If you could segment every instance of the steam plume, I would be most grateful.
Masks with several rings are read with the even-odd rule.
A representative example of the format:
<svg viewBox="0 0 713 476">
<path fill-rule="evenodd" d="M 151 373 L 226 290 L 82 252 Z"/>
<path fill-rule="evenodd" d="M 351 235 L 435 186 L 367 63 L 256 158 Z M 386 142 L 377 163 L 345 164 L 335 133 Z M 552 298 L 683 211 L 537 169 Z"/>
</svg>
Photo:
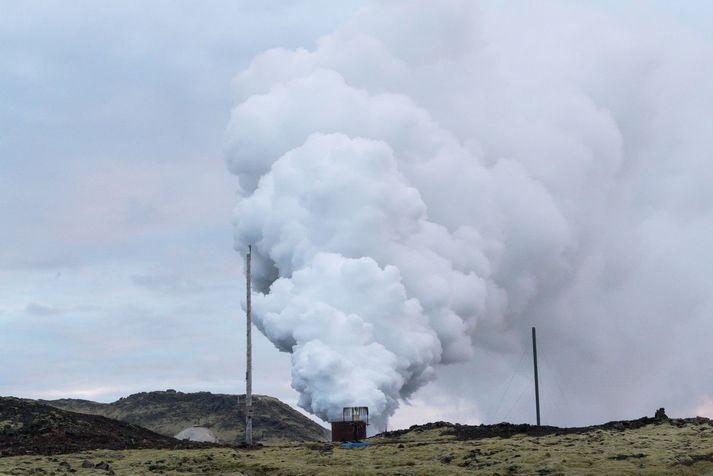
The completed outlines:
<svg viewBox="0 0 713 476">
<path fill-rule="evenodd" d="M 695 65 L 697 57 L 712 57 L 710 44 L 686 35 L 673 44 L 658 40 L 648 25 L 632 25 L 576 8 L 549 5 L 507 22 L 492 12 L 486 21 L 472 1 L 378 2 L 320 41 L 314 51 L 275 49 L 258 56 L 235 80 L 236 101 L 227 131 L 226 156 L 229 169 L 240 178 L 241 196 L 235 211 L 235 248 L 241 250 L 254 245 L 256 282 L 255 323 L 280 350 L 292 353 L 293 387 L 301 393 L 300 405 L 326 420 L 337 416 L 343 406 L 367 405 L 381 426 L 400 404 L 436 375 L 439 365 L 470 360 L 475 340 L 496 351 L 511 348 L 510 329 L 546 320 L 566 334 L 586 322 L 639 322 L 644 311 L 651 323 L 663 319 L 660 306 L 684 303 L 694 320 L 711 299 L 668 286 L 675 271 L 688 283 L 701 283 L 703 270 L 694 263 L 684 270 L 679 264 L 697 253 L 682 246 L 700 233 L 712 230 L 710 213 L 713 197 L 703 179 L 711 178 L 710 87 L 701 96 L 690 92 L 683 71 L 697 71 L 695 84 L 710 84 L 712 63 Z M 606 338 L 604 327 L 594 326 L 588 336 L 591 343 Z M 541 17 L 552 18 L 556 25 L 530 24 Z M 625 294 L 635 300 L 647 296 L 644 306 L 622 300 Z M 635 336 L 634 326 L 622 329 L 624 340 Z"/>
</svg>

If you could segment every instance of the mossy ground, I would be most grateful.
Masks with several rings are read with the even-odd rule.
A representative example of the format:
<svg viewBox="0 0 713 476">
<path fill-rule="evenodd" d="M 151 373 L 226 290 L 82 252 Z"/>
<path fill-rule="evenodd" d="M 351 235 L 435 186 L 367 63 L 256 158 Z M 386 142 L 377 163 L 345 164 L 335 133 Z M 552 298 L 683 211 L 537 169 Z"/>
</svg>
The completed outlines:
<svg viewBox="0 0 713 476">
<path fill-rule="evenodd" d="M 596 430 L 589 433 L 535 437 L 517 435 L 511 438 L 489 438 L 461 441 L 437 428 L 423 431 L 412 431 L 395 438 L 376 437 L 370 440 L 372 446 L 347 450 L 333 444 L 311 443 L 267 447 L 248 450 L 221 448 L 193 450 L 163 450 L 95 451 L 53 456 L 27 456 L 0 458 L 0 474 L 8 475 L 73 473 L 78 475 L 101 474 L 131 475 L 152 474 L 180 475 L 191 474 L 256 475 L 365 475 L 391 474 L 410 475 L 459 474 L 508 475 L 516 474 L 539 475 L 688 475 L 713 474 L 713 427 L 709 424 L 678 426 L 665 423 L 629 430 Z M 94 467 L 101 462 L 108 463 L 110 470 Z"/>
</svg>

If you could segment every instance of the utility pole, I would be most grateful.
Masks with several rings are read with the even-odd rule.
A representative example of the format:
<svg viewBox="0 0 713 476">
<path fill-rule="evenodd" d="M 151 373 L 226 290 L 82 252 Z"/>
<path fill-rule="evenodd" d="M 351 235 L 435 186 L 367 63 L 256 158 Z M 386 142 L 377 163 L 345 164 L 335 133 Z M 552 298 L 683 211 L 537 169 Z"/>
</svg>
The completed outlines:
<svg viewBox="0 0 713 476">
<path fill-rule="evenodd" d="M 540 418 L 540 413 L 539 390 L 538 374 L 537 357 L 536 334 L 536 328 L 532 326 L 532 340 L 533 350 L 534 372 L 535 392 L 536 412 L 537 426 L 540 426 L 541 421 Z"/>
<path fill-rule="evenodd" d="M 246 412 L 245 441 L 247 445 L 252 445 L 252 419 L 253 415 L 252 404 L 252 349 L 251 332 L 252 328 L 251 307 L 251 245 L 249 245 L 246 260 L 246 294 L 247 292 L 246 307 L 247 337 L 246 364 Z"/>
</svg>

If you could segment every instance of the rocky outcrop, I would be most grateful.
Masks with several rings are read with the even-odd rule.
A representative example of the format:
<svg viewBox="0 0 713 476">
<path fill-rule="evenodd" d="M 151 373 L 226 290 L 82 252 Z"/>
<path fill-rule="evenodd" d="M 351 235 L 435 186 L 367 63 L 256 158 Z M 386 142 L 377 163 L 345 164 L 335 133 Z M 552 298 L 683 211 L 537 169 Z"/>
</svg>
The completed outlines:
<svg viewBox="0 0 713 476">
<path fill-rule="evenodd" d="M 76 413 L 55 408 L 32 401 L 8 397 L 0 397 L 0 457 L 29 454 L 56 454 L 95 449 L 187 448 L 198 446 L 193 443 L 184 442 L 162 435 L 141 427 L 99 416 Z"/>
</svg>

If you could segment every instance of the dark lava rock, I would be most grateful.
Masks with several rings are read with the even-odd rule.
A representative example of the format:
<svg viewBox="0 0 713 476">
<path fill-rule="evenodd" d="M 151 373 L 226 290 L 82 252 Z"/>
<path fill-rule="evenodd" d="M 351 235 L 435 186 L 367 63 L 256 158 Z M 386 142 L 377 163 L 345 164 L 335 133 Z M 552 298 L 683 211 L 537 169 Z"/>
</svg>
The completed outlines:
<svg viewBox="0 0 713 476">
<path fill-rule="evenodd" d="M 103 461 L 102 461 L 93 466 L 97 469 L 105 470 L 109 470 L 110 468 L 109 464 Z"/>
<path fill-rule="evenodd" d="M 212 444 L 184 442 L 151 431 L 141 427 L 100 416 L 70 412 L 32 401 L 8 397 L 0 397 L 0 421 L 12 423 L 0 428 L 0 457 L 33 454 L 51 455 L 97 449 L 111 449 L 115 450 L 151 448 L 173 449 L 182 448 L 200 448 L 218 446 Z M 68 463 L 59 462 L 60 469 L 70 470 Z M 55 458 L 49 461 L 60 461 Z"/>
<path fill-rule="evenodd" d="M 440 462 L 444 464 L 449 464 L 453 461 L 454 457 L 454 455 L 450 454 L 446 455 L 444 455 L 444 456 L 440 458 Z"/>
<path fill-rule="evenodd" d="M 654 419 L 658 421 L 664 420 L 668 420 L 669 419 L 665 412 L 665 408 L 659 408 L 655 413 Z"/>
<path fill-rule="evenodd" d="M 564 428 L 552 426 L 539 426 L 527 424 L 513 424 L 505 422 L 491 425 L 464 425 L 441 422 L 431 423 L 424 425 L 414 425 L 408 429 L 382 433 L 381 436 L 388 438 L 398 437 L 412 431 L 419 432 L 429 429 L 437 428 L 442 429 L 441 435 L 452 435 L 461 440 L 473 440 L 496 437 L 509 438 L 515 435 L 538 436 L 577 434 L 583 434 L 600 430 L 615 431 L 621 431 L 634 430 L 648 425 L 661 424 L 670 424 L 676 426 L 699 425 L 713 426 L 713 420 L 701 417 L 682 419 L 668 419 L 662 409 L 657 414 L 659 418 L 644 417 L 634 420 L 613 421 L 599 425 L 584 427 L 574 427 Z"/>
<path fill-rule="evenodd" d="M 638 459 L 646 457 L 647 455 L 643 453 L 640 453 L 636 454 L 619 454 L 608 458 L 610 459 L 619 461 L 629 459 Z"/>
<path fill-rule="evenodd" d="M 94 468 L 94 464 L 90 461 L 88 460 L 84 460 L 82 463 L 82 468 Z"/>
</svg>

